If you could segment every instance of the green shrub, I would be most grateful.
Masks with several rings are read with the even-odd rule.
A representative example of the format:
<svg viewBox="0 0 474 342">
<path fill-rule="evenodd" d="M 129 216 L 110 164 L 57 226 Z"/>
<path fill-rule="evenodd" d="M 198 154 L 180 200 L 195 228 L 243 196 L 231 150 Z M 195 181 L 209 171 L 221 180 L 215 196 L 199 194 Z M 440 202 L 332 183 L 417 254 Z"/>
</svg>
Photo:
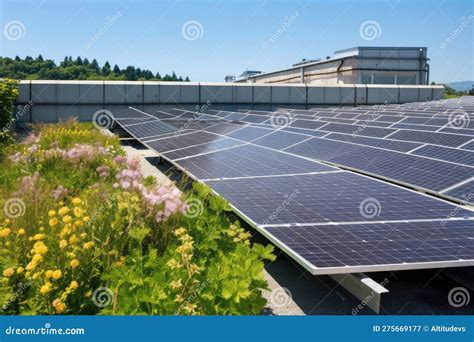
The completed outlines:
<svg viewBox="0 0 474 342">
<path fill-rule="evenodd" d="M 0 82 L 0 130 L 3 130 L 12 119 L 13 106 L 19 94 L 18 87 L 18 83 L 16 80 L 8 79 L 1 79 Z"/>
</svg>

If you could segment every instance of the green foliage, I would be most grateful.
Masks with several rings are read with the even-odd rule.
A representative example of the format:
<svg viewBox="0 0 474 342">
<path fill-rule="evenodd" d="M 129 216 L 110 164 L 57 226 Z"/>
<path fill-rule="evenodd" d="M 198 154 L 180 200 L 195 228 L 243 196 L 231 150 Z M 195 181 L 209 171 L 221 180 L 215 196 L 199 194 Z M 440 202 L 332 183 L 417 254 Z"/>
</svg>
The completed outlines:
<svg viewBox="0 0 474 342">
<path fill-rule="evenodd" d="M 14 80 L 10 79 L 1 79 L 0 82 L 0 130 L 5 129 L 12 119 L 13 105 L 19 94 L 18 87 L 18 82 Z"/>
<path fill-rule="evenodd" d="M 177 77 L 175 73 L 161 77 L 159 73 L 154 74 L 150 70 L 146 69 L 137 68 L 133 66 L 128 66 L 124 69 L 120 69 L 116 64 L 113 69 L 108 61 L 101 67 L 95 58 L 90 63 L 87 58 L 83 59 L 79 57 L 73 60 L 72 56 L 66 56 L 59 66 L 52 60 L 44 59 L 41 55 L 34 59 L 28 55 L 24 60 L 18 57 L 14 59 L 6 57 L 0 57 L 0 77 L 7 77 L 17 79 L 34 79 L 65 80 L 143 80 L 166 81 L 183 81 L 183 77 Z M 185 81 L 189 81 L 188 76 Z"/>
<path fill-rule="evenodd" d="M 212 195 L 209 188 L 201 184 L 195 184 L 188 197 L 203 204 L 202 210 L 198 217 L 184 218 L 176 223 L 188 228 L 179 228 L 174 231 L 174 239 L 162 254 L 152 247 L 135 249 L 131 255 L 127 256 L 124 264 L 103 274 L 103 280 L 116 296 L 114 305 L 103 310 L 102 314 L 154 314 L 169 315 L 182 314 L 227 315 L 259 315 L 266 303 L 260 292 L 268 287 L 263 277 L 264 260 L 275 260 L 272 246 L 252 245 L 249 240 L 250 234 L 240 227 L 237 221 L 233 225 L 222 212 L 230 209 L 224 200 Z M 135 229 L 129 233 L 138 241 L 138 247 L 143 247 L 142 242 L 148 232 L 141 229 Z"/>
<path fill-rule="evenodd" d="M 8 199 L 20 197 L 25 209 L 21 216 L 9 219 L 0 210 L 0 296 L 7 305 L 1 314 L 259 314 L 266 303 L 261 292 L 267 285 L 263 277 L 264 261 L 275 259 L 271 247 L 250 243 L 250 234 L 238 222 L 232 223 L 229 203 L 213 194 L 208 186 L 196 182 L 190 191 L 177 195 L 196 210 L 177 211 L 165 221 L 156 219 L 149 202 L 145 202 L 141 193 L 116 186 L 117 176 L 129 163 L 123 161 L 123 151 L 117 138 L 102 134 L 91 125 L 70 120 L 56 125 L 39 125 L 34 127 L 35 133 L 19 144 L 14 144 L 5 149 L 9 157 L 0 162 L 0 208 L 4 207 Z M 102 307 L 93 302 L 98 299 L 94 292 L 102 287 L 111 295 L 109 305 Z M 142 181 L 144 186 L 155 186 L 158 180 L 148 177 Z M 77 146 L 88 146 L 83 158 L 77 158 Z M 66 188 L 68 193 L 57 196 L 59 186 Z M 18 283 L 27 284 L 24 290 L 19 291 Z M 99 174 L 105 167 L 106 175 Z"/>
</svg>

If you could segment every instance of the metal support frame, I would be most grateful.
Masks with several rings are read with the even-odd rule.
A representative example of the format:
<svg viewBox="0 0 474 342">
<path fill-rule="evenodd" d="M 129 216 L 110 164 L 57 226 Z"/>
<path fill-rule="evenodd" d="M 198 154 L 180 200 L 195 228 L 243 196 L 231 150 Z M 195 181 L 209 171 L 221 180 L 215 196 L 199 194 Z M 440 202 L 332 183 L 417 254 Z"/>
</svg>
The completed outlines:
<svg viewBox="0 0 474 342">
<path fill-rule="evenodd" d="M 380 307 L 382 294 L 390 292 L 387 289 L 363 273 L 352 273 L 348 274 L 333 274 L 329 276 L 362 302 L 363 306 L 367 306 L 378 314 L 380 311 Z"/>
</svg>

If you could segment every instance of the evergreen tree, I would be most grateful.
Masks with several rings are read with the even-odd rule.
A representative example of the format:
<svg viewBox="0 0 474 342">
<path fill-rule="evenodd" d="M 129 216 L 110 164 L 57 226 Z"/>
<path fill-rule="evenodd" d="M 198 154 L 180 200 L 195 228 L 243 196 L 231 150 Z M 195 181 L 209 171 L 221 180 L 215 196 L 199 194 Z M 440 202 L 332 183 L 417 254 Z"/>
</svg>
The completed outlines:
<svg viewBox="0 0 474 342">
<path fill-rule="evenodd" d="M 111 67 L 108 61 L 107 60 L 101 70 L 103 75 L 107 76 L 109 75 L 111 71 Z"/>
</svg>

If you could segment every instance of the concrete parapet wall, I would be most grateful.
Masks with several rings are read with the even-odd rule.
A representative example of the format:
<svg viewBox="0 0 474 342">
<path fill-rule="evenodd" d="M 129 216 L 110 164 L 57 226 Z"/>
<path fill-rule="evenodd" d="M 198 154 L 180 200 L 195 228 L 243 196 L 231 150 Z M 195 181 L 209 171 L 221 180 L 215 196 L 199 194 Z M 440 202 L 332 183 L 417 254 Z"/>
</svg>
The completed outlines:
<svg viewBox="0 0 474 342">
<path fill-rule="evenodd" d="M 21 116 L 20 121 L 54 121 L 76 115 L 80 120 L 90 120 L 94 112 L 103 108 L 133 106 L 140 108 L 162 108 L 185 107 L 192 108 L 199 105 L 204 105 L 225 108 L 273 108 L 279 106 L 285 106 L 299 108 L 308 108 L 316 106 L 357 105 L 412 102 L 436 100 L 443 98 L 444 88 L 440 86 L 360 85 L 347 85 L 317 86 L 301 84 L 271 84 L 169 82 L 133 81 L 38 81 L 20 81 L 20 94 L 16 104 L 23 106 L 29 104 L 30 108 Z"/>
</svg>

